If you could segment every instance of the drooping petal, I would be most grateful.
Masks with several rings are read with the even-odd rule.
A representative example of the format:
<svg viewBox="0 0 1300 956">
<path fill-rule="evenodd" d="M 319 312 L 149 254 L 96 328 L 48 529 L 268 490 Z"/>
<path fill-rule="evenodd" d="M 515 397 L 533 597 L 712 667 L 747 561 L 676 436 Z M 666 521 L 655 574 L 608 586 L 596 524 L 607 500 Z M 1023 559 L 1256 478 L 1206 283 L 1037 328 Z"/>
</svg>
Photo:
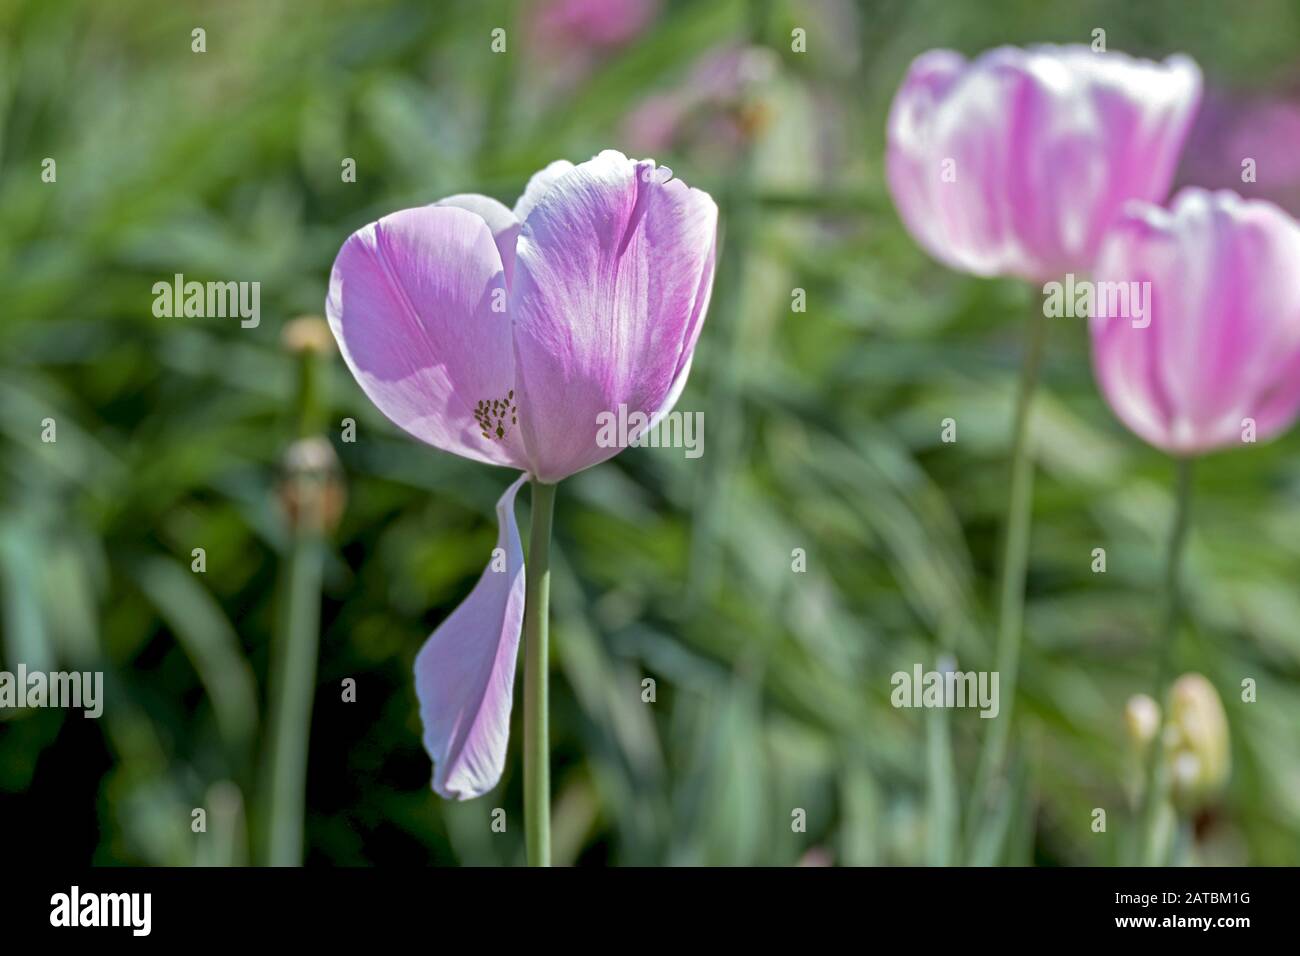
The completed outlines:
<svg viewBox="0 0 1300 956">
<path fill-rule="evenodd" d="M 515 373 L 506 278 L 502 258 L 488 224 L 480 214 L 452 206 L 429 206 L 397 212 L 357 231 L 345 242 L 334 264 L 326 306 L 328 318 L 348 366 L 367 395 L 396 424 L 430 445 L 479 461 L 523 467 L 522 445 L 510 411 L 514 406 Z"/>
<path fill-rule="evenodd" d="M 524 474 L 507 489 L 496 506 L 499 530 L 495 556 L 463 603 L 434 631 L 416 657 L 415 674 L 425 748 L 434 762 L 433 788 L 440 796 L 464 800 L 483 795 L 499 782 L 506 756 L 516 661 L 525 603 L 525 571 L 519 534 L 514 515 L 515 497 L 528 476 Z M 502 568 L 496 555 L 504 554 Z"/>
<path fill-rule="evenodd" d="M 514 212 L 496 199 L 478 194 L 467 193 L 453 195 L 438 201 L 435 205 L 462 208 L 474 213 L 484 220 L 491 231 L 501 257 L 507 285 L 511 283 L 515 253 L 515 247 L 521 224 Z"/>
<path fill-rule="evenodd" d="M 515 278 L 511 293 L 519 387 L 522 397 L 520 426 L 533 474 L 550 483 L 615 455 L 619 447 L 602 447 L 597 440 L 602 415 L 639 412 L 649 417 L 660 411 L 687 367 L 707 304 L 715 255 L 717 208 L 709 196 L 676 180 L 660 181 L 668 174 L 650 161 L 634 162 L 616 151 L 607 151 L 559 176 L 527 215 L 518 241 Z"/>
</svg>

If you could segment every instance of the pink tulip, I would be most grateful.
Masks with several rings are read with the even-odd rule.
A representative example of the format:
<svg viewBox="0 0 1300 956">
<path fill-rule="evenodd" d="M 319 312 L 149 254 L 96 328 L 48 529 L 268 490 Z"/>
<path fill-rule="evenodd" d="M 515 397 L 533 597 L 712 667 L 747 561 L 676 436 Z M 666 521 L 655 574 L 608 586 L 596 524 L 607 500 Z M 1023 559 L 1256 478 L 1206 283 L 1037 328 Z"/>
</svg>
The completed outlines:
<svg viewBox="0 0 1300 956">
<path fill-rule="evenodd" d="M 609 150 L 584 163 L 555 162 L 533 176 L 513 210 L 486 196 L 458 195 L 432 205 L 393 213 L 357 231 L 345 242 L 333 266 L 326 312 L 346 362 L 368 397 L 397 425 L 434 447 L 479 461 L 523 470 L 497 504 L 504 572 L 490 565 L 465 601 L 433 633 L 417 657 L 415 673 L 426 747 L 435 764 L 433 789 L 443 796 L 464 799 L 481 795 L 496 784 L 503 771 L 525 594 L 523 554 L 512 504 L 525 479 L 551 484 L 613 456 L 621 449 L 598 444 L 598 417 L 623 405 L 655 420 L 671 409 L 685 384 L 712 288 L 718 210 L 709 195 L 668 177 L 668 169 Z"/>
<path fill-rule="evenodd" d="M 887 126 L 887 179 L 894 201 L 907 228 L 928 252 L 954 269 L 982 276 L 1007 275 L 1040 282 L 1091 267 L 1106 228 L 1128 199 L 1161 200 L 1167 195 L 1181 147 L 1200 97 L 1200 69 L 1187 57 L 1174 56 L 1159 64 L 1114 52 L 1097 53 L 1084 46 L 992 49 L 970 62 L 955 52 L 937 49 L 921 55 L 913 62 L 892 106 Z"/>
<path fill-rule="evenodd" d="M 1094 366 L 1101 390 L 1119 418 L 1145 441 L 1173 455 L 1186 456 L 1278 434 L 1293 422 L 1300 407 L 1300 224 L 1270 202 L 1244 199 L 1233 193 L 1188 188 L 1179 193 L 1169 210 L 1138 202 L 1127 208 L 1105 241 L 1093 278 L 1098 282 L 1149 282 L 1149 326 L 1123 318 L 1091 319 Z"/>
</svg>

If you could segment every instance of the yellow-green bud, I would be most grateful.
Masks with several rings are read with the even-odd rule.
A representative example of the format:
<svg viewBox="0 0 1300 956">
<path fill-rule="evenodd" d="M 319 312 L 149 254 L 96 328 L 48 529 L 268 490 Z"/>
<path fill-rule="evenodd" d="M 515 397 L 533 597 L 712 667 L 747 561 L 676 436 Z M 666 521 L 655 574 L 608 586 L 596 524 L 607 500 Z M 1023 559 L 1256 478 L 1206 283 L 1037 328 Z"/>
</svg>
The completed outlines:
<svg viewBox="0 0 1300 956">
<path fill-rule="evenodd" d="M 1154 739 L 1159 728 L 1161 715 L 1159 705 L 1147 694 L 1134 694 L 1127 702 L 1125 710 L 1125 720 L 1129 738 L 1142 749 Z"/>
<path fill-rule="evenodd" d="M 1165 730 L 1165 743 L 1170 776 L 1171 795 L 1176 805 L 1185 811 L 1195 810 L 1215 796 L 1226 783 L 1230 768 L 1230 746 L 1226 714 L 1219 696 L 1211 683 L 1201 674 L 1187 673 L 1178 678 L 1169 691 L 1168 721 Z"/>
<path fill-rule="evenodd" d="M 333 335 L 327 322 L 319 316 L 301 316 L 287 322 L 282 329 L 282 343 L 287 350 L 296 354 L 310 354 L 323 355 L 332 352 L 335 346 Z"/>
</svg>

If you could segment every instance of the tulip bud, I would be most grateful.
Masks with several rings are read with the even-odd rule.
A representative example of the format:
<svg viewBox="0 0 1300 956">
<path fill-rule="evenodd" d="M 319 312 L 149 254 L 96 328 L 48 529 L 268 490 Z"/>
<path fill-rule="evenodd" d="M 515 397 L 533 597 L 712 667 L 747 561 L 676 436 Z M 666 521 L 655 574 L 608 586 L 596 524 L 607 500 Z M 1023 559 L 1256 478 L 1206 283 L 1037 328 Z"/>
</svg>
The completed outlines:
<svg viewBox="0 0 1300 956">
<path fill-rule="evenodd" d="M 1178 678 L 1170 689 L 1165 743 L 1170 774 L 1171 795 L 1176 805 L 1184 811 L 1192 811 L 1212 799 L 1226 782 L 1230 767 L 1230 748 L 1226 715 L 1220 699 L 1212 684 L 1202 674 L 1189 673 Z"/>
<path fill-rule="evenodd" d="M 284 473 L 279 486 L 279 499 L 291 526 L 295 531 L 304 530 L 328 533 L 337 527 L 346 499 L 346 491 L 336 453 L 328 440 L 320 437 L 311 437 L 295 441 L 286 451 L 283 463 Z"/>
<path fill-rule="evenodd" d="M 283 346 L 296 360 L 298 378 L 294 403 L 296 411 L 296 431 L 299 436 L 315 435 L 322 430 L 325 404 L 323 393 L 325 383 L 324 366 L 336 348 L 333 334 L 328 323 L 321 316 L 298 316 L 284 325 L 281 332 Z"/>
<path fill-rule="evenodd" d="M 334 350 L 335 346 L 333 335 L 326 321 L 318 316 L 305 315 L 298 317 L 284 324 L 281 335 L 283 345 L 290 353 L 322 355 L 328 354 Z"/>
<path fill-rule="evenodd" d="M 1125 710 L 1125 721 L 1129 736 L 1139 748 L 1143 748 L 1154 739 L 1158 730 L 1161 716 L 1158 704 L 1147 694 L 1136 694 L 1129 698 Z"/>
</svg>

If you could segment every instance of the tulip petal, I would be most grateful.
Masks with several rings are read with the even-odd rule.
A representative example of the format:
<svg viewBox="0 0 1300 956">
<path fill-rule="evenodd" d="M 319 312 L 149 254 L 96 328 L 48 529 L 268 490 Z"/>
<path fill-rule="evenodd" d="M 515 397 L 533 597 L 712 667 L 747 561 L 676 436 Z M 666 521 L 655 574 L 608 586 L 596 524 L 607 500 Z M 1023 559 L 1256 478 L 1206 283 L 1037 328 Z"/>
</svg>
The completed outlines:
<svg viewBox="0 0 1300 956">
<path fill-rule="evenodd" d="M 1159 356 L 1164 324 L 1147 315 L 1140 322 L 1150 324 L 1141 329 L 1127 316 L 1092 316 L 1090 323 L 1093 346 L 1092 354 L 1099 387 L 1119 418 L 1140 437 L 1159 447 L 1168 447 L 1167 436 L 1174 412 L 1163 378 Z M 1166 311 L 1166 288 L 1151 281 L 1153 268 L 1145 262 L 1161 263 L 1171 261 L 1176 252 L 1172 237 L 1135 212 L 1119 219 L 1102 250 L 1094 276 L 1100 282 L 1130 282 L 1151 283 L 1151 313 Z M 1139 248 L 1147 253 L 1139 260 Z"/>
<path fill-rule="evenodd" d="M 458 207 L 474 213 L 484 220 L 491 231 L 501 257 L 507 286 L 511 283 L 515 253 L 515 247 L 521 224 L 512 211 L 496 199 L 478 194 L 457 194 L 438 201 L 435 205 Z"/>
<path fill-rule="evenodd" d="M 527 215 L 518 244 L 512 295 L 518 380 L 524 403 L 519 423 L 533 474 L 550 483 L 613 456 L 621 449 L 596 442 L 602 414 L 619 414 L 619 405 L 649 417 L 661 411 L 689 363 L 707 304 L 715 255 L 717 208 L 709 196 L 676 180 L 660 181 L 664 173 L 651 161 L 634 162 L 616 151 L 607 151 L 559 176 Z"/>
<path fill-rule="evenodd" d="M 499 529 L 497 548 L 504 553 L 504 570 L 496 570 L 497 553 L 467 598 L 429 637 L 415 660 L 415 674 L 425 748 L 434 762 L 433 789 L 443 797 L 463 800 L 483 795 L 499 782 L 506 758 L 516 660 L 525 607 L 525 568 L 514 508 L 517 491 L 529 477 L 525 473 L 506 490 L 496 507 Z"/>
<path fill-rule="evenodd" d="M 334 264 L 325 309 L 344 358 L 366 395 L 396 424 L 430 445 L 474 460 L 523 468 L 522 444 L 513 417 L 515 374 L 504 263 L 488 223 L 479 214 L 454 206 L 430 206 L 396 212 L 355 232 L 344 244 Z"/>
<path fill-rule="evenodd" d="M 556 160 L 532 176 L 527 184 L 524 192 L 516 203 L 513 212 L 514 216 L 522 223 L 541 199 L 557 181 L 574 168 L 574 164 L 566 160 Z"/>
<path fill-rule="evenodd" d="M 692 317 L 689 323 L 678 364 L 671 387 L 656 411 L 651 415 L 644 431 L 652 431 L 672 411 L 684 390 L 691 368 L 695 347 L 702 329 L 702 324 L 710 301 L 716 262 L 716 239 L 702 274 Z"/>
</svg>

